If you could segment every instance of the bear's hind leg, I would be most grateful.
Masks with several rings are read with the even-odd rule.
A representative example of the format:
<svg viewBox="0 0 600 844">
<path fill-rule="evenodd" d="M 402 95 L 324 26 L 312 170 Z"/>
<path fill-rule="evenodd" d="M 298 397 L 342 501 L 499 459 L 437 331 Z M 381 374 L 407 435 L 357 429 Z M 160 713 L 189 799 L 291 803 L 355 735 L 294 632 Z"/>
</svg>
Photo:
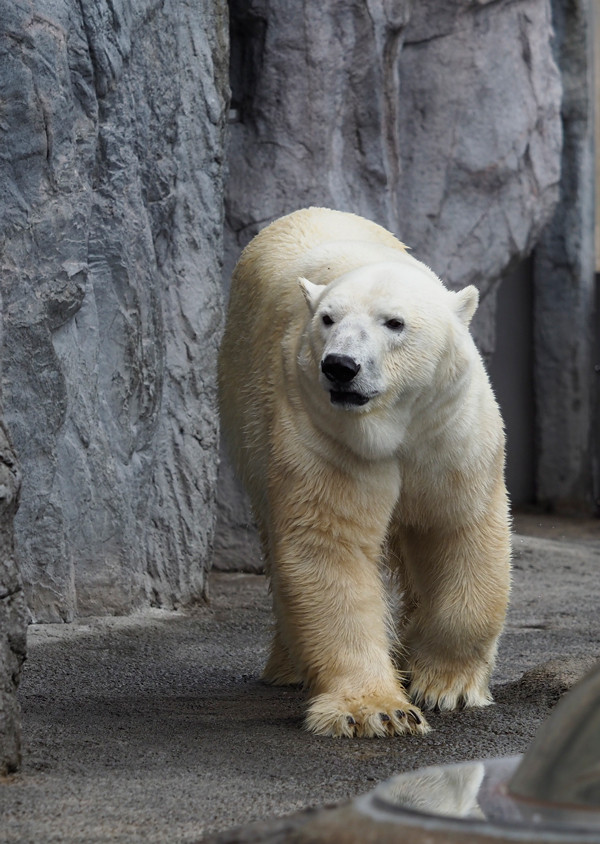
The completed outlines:
<svg viewBox="0 0 600 844">
<path fill-rule="evenodd" d="M 278 628 L 276 628 L 271 644 L 270 652 L 268 660 L 262 675 L 262 680 L 266 683 L 272 685 L 301 685 L 302 681 L 300 674 L 294 665 L 288 649 L 282 640 L 281 634 Z"/>
<path fill-rule="evenodd" d="M 276 606 L 277 595 L 273 595 L 273 601 L 276 621 L 267 661 L 261 677 L 264 683 L 277 686 L 294 685 L 302 685 L 302 677 L 293 662 L 289 650 L 284 641 L 281 633 Z M 265 520 L 260 517 L 260 508 L 254 507 L 255 517 L 260 536 L 266 575 L 270 578 L 272 573 L 272 568 L 268 533 Z"/>
</svg>

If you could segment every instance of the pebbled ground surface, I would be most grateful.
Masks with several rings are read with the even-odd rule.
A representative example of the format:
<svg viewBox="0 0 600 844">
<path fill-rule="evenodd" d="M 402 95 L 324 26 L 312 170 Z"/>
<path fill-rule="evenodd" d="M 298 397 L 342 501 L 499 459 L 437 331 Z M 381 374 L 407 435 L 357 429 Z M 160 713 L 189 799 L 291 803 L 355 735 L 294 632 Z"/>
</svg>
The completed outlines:
<svg viewBox="0 0 600 844">
<path fill-rule="evenodd" d="M 552 520 L 532 516 L 517 519 L 517 528 L 557 538 L 515 536 L 514 583 L 511 607 L 492 686 L 497 705 L 480 711 L 430 715 L 431 733 L 424 737 L 363 740 L 326 739 L 302 731 L 303 695 L 301 690 L 265 687 L 258 680 L 266 655 L 270 615 L 266 581 L 262 576 L 212 573 L 210 605 L 179 613 L 158 611 L 125 618 L 88 619 L 69 625 L 37 625 L 29 628 L 28 655 L 20 691 L 23 714 L 24 762 L 21 774 L 0 781 L 0 842 L 193 842 L 220 830 L 344 800 L 364 792 L 392 774 L 428 764 L 521 753 L 560 695 L 600 656 L 598 597 L 600 581 L 600 536 L 595 522 L 562 527 Z"/>
</svg>

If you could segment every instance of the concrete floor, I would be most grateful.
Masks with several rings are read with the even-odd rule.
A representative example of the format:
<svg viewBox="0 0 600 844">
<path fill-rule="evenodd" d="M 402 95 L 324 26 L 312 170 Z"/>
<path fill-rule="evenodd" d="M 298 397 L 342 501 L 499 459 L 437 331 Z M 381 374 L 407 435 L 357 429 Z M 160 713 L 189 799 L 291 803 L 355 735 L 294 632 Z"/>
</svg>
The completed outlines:
<svg viewBox="0 0 600 844">
<path fill-rule="evenodd" d="M 600 580 L 600 539 L 594 522 L 575 530 L 546 520 L 544 533 L 558 539 L 516 536 L 512 603 L 492 685 L 497 705 L 480 711 L 430 715 L 433 732 L 424 738 L 408 737 L 383 740 L 335 740 L 311 736 L 302 730 L 303 694 L 300 690 L 267 688 L 258 679 L 266 655 L 270 614 L 266 582 L 261 575 L 212 574 L 210 605 L 179 613 L 157 611 L 126 618 L 88 619 L 72 625 L 38 625 L 29 629 L 29 652 L 20 692 L 23 713 L 24 757 L 22 773 L 0 782 L 0 842 L 191 842 L 222 829 L 343 800 L 364 792 L 396 772 L 435 763 L 523 752 L 560 694 L 585 667 L 582 658 L 600 658 L 598 599 Z M 523 673 L 552 659 L 559 660 L 523 678 Z M 516 526 L 534 533 L 526 518 Z"/>
</svg>

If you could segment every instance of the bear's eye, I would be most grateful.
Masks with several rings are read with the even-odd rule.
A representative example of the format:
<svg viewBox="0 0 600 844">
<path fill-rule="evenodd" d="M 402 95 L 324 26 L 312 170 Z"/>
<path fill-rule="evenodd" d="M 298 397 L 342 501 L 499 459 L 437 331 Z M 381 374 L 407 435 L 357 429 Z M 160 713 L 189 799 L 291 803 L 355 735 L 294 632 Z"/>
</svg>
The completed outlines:
<svg viewBox="0 0 600 844">
<path fill-rule="evenodd" d="M 330 315 L 326 314 L 325 313 L 322 317 L 322 323 L 326 326 L 331 326 L 334 322 Z"/>
<path fill-rule="evenodd" d="M 399 318 L 390 318 L 385 322 L 385 326 L 391 330 L 396 331 L 401 331 L 405 327 L 405 323 L 403 319 Z"/>
</svg>

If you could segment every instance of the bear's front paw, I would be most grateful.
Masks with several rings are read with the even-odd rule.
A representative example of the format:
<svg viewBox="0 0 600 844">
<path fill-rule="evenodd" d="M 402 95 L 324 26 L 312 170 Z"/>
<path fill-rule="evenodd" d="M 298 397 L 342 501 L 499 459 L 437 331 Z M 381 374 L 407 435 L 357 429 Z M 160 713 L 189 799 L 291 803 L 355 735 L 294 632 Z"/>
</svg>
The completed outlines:
<svg viewBox="0 0 600 844">
<path fill-rule="evenodd" d="M 306 718 L 306 729 L 319 735 L 338 737 L 386 737 L 405 734 L 425 735 L 431 730 L 419 708 L 409 703 L 404 696 L 381 697 L 377 696 L 353 697 L 340 696 L 335 694 L 324 693 L 312 698 Z"/>
<path fill-rule="evenodd" d="M 408 692 L 413 702 L 426 710 L 449 711 L 465 708 L 489 706 L 493 701 L 488 686 L 489 668 L 483 666 L 469 673 L 459 669 L 420 666 L 407 671 L 410 680 Z"/>
</svg>

